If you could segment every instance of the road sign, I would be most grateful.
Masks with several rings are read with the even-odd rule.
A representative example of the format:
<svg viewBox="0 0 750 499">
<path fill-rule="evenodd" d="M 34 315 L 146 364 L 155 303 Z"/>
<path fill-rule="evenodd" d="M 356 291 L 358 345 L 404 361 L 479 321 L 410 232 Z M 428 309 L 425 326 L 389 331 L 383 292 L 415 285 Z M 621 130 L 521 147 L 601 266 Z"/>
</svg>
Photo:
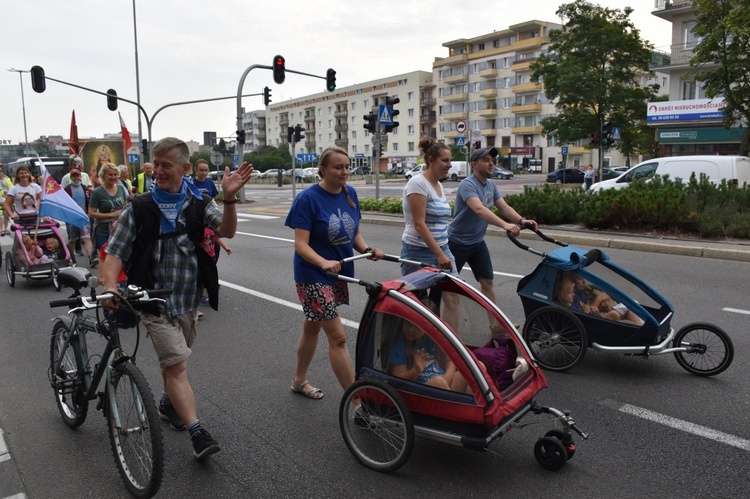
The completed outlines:
<svg viewBox="0 0 750 499">
<path fill-rule="evenodd" d="M 237 154 L 233 154 L 233 159 L 232 157 L 233 163 L 233 164 L 235 167 L 239 166 L 239 155 Z"/>
<path fill-rule="evenodd" d="M 614 127 L 612 130 L 612 139 L 615 141 L 620 141 L 621 139 L 621 129 L 618 127 Z"/>
<path fill-rule="evenodd" d="M 456 131 L 461 134 L 462 134 L 466 131 L 467 125 L 465 121 L 461 120 L 461 121 L 456 122 Z"/>
<path fill-rule="evenodd" d="M 561 154 L 565 156 L 566 154 L 567 156 L 569 151 L 568 146 L 562 146 L 561 149 Z"/>
<path fill-rule="evenodd" d="M 131 163 L 138 163 L 139 161 L 139 155 L 137 154 L 128 154 L 128 162 Z"/>
<path fill-rule="evenodd" d="M 456 137 L 456 146 L 461 147 L 465 147 L 465 138 L 462 136 L 458 136 L 460 137 Z"/>
<path fill-rule="evenodd" d="M 213 165 L 216 166 L 220 165 L 223 161 L 224 157 L 223 154 L 217 151 L 213 151 L 210 156 L 210 159 Z"/>
<path fill-rule="evenodd" d="M 392 107 L 385 105 L 379 105 L 379 123 L 383 125 L 393 125 L 392 118 Z"/>
<path fill-rule="evenodd" d="M 296 156 L 298 162 L 305 163 L 312 163 L 317 162 L 318 158 L 318 157 L 317 153 L 298 153 Z"/>
</svg>

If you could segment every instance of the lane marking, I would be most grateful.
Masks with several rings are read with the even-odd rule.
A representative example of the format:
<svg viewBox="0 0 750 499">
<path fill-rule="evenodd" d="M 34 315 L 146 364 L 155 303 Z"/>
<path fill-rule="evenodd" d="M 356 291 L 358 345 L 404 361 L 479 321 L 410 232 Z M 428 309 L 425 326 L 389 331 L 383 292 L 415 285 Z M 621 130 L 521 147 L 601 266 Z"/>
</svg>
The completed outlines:
<svg viewBox="0 0 750 499">
<path fill-rule="evenodd" d="M 264 300 L 270 301 L 277 304 L 291 308 L 298 311 L 302 312 L 302 306 L 298 303 L 292 302 L 282 299 L 235 284 L 223 280 L 219 280 L 221 285 L 247 294 Z M 359 322 L 352 321 L 341 317 L 341 320 L 344 325 L 355 329 L 359 329 Z"/>
<path fill-rule="evenodd" d="M 725 308 L 722 308 L 722 311 L 730 312 L 735 313 L 741 314 L 750 315 L 750 310 L 737 309 L 733 308 L 727 308 L 729 307 Z"/>
<path fill-rule="evenodd" d="M 268 220 L 272 219 L 276 219 L 281 218 L 278 216 L 264 215 L 252 213 L 237 213 L 238 219 L 240 218 Z"/>
<path fill-rule="evenodd" d="M 684 420 L 678 419 L 643 408 L 627 404 L 621 404 L 615 401 L 607 400 L 602 403 L 626 414 L 631 415 L 688 433 L 741 449 L 741 450 L 750 451 L 750 440 L 745 439 Z"/>
</svg>

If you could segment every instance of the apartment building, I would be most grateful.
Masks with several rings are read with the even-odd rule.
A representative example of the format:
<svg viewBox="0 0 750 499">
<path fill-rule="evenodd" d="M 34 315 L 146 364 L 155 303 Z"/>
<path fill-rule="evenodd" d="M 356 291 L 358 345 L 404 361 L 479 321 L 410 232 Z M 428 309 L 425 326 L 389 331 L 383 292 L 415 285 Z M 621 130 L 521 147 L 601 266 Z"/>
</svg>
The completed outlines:
<svg viewBox="0 0 750 499">
<path fill-rule="evenodd" d="M 287 128 L 299 125 L 305 128 L 303 140 L 296 144 L 295 153 L 321 153 L 326 147 L 337 146 L 346 149 L 352 161 L 352 168 L 373 166 L 374 136 L 364 129 L 364 115 L 373 111 L 377 112 L 380 105 L 384 105 L 387 97 L 396 95 L 401 101 L 395 107 L 400 113 L 394 118 L 400 125 L 393 132 L 383 136 L 381 142 L 380 171 L 385 171 L 393 167 L 415 165 L 419 156 L 418 143 L 423 134 L 436 135 L 432 73 L 425 71 L 415 71 L 337 89 L 333 92 L 324 92 L 269 105 L 265 113 L 266 145 L 277 146 L 288 143 Z"/>
<path fill-rule="evenodd" d="M 242 114 L 242 128 L 246 131 L 245 142 L 243 150 L 248 151 L 252 151 L 266 145 L 266 129 L 265 110 L 255 110 Z"/>
<path fill-rule="evenodd" d="M 696 22 L 691 0 L 656 0 L 653 15 L 672 23 L 672 44 L 667 50 L 669 56 L 651 69 L 669 75 L 669 101 L 648 103 L 647 122 L 655 128 L 661 156 L 669 156 L 703 154 L 739 154 L 741 138 L 744 129 L 740 128 L 725 129 L 722 124 L 722 114 L 720 110 L 723 105 L 723 98 L 708 99 L 700 83 L 690 80 L 690 61 L 694 54 L 693 50 L 701 40 L 691 32 Z"/>
</svg>

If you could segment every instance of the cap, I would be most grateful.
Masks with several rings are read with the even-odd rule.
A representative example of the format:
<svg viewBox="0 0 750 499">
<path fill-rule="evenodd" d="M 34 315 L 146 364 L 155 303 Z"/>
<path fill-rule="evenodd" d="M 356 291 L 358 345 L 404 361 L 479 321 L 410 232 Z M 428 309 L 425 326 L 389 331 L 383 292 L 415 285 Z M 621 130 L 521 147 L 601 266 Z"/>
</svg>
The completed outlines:
<svg viewBox="0 0 750 499">
<path fill-rule="evenodd" d="M 75 174 L 80 175 L 81 173 L 82 172 L 78 169 L 74 168 L 70 170 L 70 174 L 72 175 Z"/>
<path fill-rule="evenodd" d="M 475 151 L 471 156 L 470 160 L 473 162 L 477 161 L 483 157 L 489 154 L 494 158 L 498 156 L 498 151 L 494 148 L 482 148 Z"/>
<path fill-rule="evenodd" d="M 78 165 L 83 164 L 83 160 L 79 157 L 75 157 L 73 161 L 74 161 L 74 163 Z"/>
</svg>

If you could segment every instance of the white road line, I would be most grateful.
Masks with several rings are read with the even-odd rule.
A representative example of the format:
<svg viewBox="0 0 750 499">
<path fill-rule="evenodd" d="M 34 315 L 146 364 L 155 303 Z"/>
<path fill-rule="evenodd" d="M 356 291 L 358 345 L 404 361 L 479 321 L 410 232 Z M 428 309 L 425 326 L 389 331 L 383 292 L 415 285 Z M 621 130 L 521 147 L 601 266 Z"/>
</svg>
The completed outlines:
<svg viewBox="0 0 750 499">
<path fill-rule="evenodd" d="M 741 314 L 750 315 L 750 310 L 737 309 L 733 308 L 723 308 L 722 311 L 730 312 L 735 313 Z"/>
<path fill-rule="evenodd" d="M 642 408 L 628 404 L 624 404 L 617 409 L 621 412 L 654 422 L 682 431 L 709 439 L 747 451 L 750 451 L 750 441 L 736 436 L 725 433 L 703 426 L 686 421 L 678 419 Z"/>
<path fill-rule="evenodd" d="M 495 275 L 508 277 L 520 279 L 524 277 L 523 275 L 512 274 L 494 271 L 493 272 L 494 276 Z M 467 271 L 471 271 L 471 269 L 468 265 L 464 265 L 463 269 L 462 267 L 462 272 Z"/>
<path fill-rule="evenodd" d="M 236 234 L 248 236 L 274 240 L 286 242 L 294 243 L 293 239 L 282 238 L 262 235 L 237 231 Z"/>
<path fill-rule="evenodd" d="M 257 214 L 243 213 L 237 213 L 238 219 L 259 219 L 263 220 L 276 219 L 280 218 L 280 216 L 274 216 Z"/>
<path fill-rule="evenodd" d="M 260 292 L 222 280 L 219 281 L 221 285 L 256 297 L 265 300 L 284 306 L 288 307 L 301 312 L 303 307 L 298 303 L 291 302 Z M 359 323 L 354 321 L 342 318 L 341 319 L 343 324 L 352 328 L 357 329 L 359 328 Z"/>
</svg>

